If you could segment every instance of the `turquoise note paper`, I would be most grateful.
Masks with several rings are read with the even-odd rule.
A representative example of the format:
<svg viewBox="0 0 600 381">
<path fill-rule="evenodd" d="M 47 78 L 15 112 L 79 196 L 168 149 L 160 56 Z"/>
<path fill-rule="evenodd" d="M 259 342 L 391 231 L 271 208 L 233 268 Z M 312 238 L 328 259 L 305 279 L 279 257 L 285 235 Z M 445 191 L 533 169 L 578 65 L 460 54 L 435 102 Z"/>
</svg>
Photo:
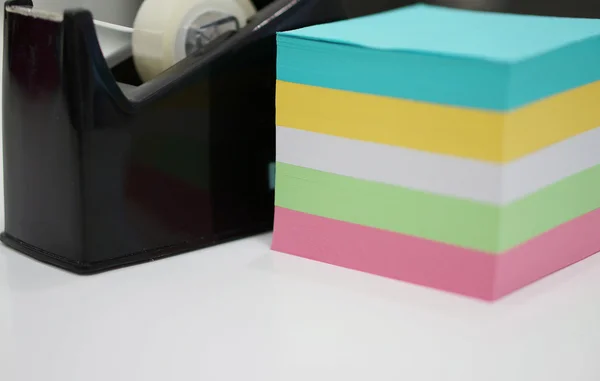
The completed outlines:
<svg viewBox="0 0 600 381">
<path fill-rule="evenodd" d="M 313 26 L 278 34 L 277 76 L 279 80 L 324 87 L 464 107 L 503 111 L 509 111 L 547 97 L 600 79 L 600 20 L 519 15 L 463 10 L 419 4 L 374 15 L 332 23 Z"/>
</svg>

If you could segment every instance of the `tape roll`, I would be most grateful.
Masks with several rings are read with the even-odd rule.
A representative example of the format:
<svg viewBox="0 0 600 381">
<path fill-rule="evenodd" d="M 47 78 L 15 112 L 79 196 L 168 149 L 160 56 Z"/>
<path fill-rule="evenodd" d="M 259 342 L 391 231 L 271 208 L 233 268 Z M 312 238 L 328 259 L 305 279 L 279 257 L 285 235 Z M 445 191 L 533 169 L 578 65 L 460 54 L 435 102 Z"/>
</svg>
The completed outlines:
<svg viewBox="0 0 600 381">
<path fill-rule="evenodd" d="M 246 14 L 246 18 L 247 20 L 251 18 L 257 11 L 252 1 L 250 0 L 235 0 L 238 4 L 244 11 Z"/>
<path fill-rule="evenodd" d="M 214 39 L 225 32 L 239 29 L 246 25 L 247 21 L 256 11 L 252 3 L 248 0 L 146 0 L 140 8 L 133 25 L 132 48 L 134 63 L 140 77 L 145 82 L 150 80 L 186 57 L 191 53 Z"/>
</svg>

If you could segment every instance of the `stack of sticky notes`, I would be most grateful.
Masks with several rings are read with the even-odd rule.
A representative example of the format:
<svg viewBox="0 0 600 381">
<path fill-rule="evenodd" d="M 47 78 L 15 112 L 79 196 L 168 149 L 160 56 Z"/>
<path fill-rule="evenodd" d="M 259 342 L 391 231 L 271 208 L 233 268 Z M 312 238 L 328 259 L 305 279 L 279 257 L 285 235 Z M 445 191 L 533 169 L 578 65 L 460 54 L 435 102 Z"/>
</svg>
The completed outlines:
<svg viewBox="0 0 600 381">
<path fill-rule="evenodd" d="M 545 17 L 479 12 L 416 4 L 380 14 L 285 32 L 277 35 L 277 85 L 276 108 L 277 132 L 276 203 L 273 249 L 322 262 L 488 300 L 496 299 L 600 250 L 600 20 Z"/>
</svg>

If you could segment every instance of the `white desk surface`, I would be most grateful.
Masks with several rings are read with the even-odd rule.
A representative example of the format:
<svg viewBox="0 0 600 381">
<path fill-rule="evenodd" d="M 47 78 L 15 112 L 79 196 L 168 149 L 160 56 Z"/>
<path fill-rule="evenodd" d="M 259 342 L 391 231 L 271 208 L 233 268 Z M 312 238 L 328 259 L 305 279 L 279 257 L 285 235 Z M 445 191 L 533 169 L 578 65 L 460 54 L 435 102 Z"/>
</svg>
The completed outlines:
<svg viewBox="0 0 600 381">
<path fill-rule="evenodd" d="M 264 235 L 159 261 L 89 277 L 76 276 L 36 262 L 0 245 L 0 381 L 15 381 L 373 381 L 600 381 L 600 254 L 588 259 L 491 304 L 269 251 L 270 235 Z M 0 207 L 0 228 L 3 224 L 3 207 Z"/>
</svg>

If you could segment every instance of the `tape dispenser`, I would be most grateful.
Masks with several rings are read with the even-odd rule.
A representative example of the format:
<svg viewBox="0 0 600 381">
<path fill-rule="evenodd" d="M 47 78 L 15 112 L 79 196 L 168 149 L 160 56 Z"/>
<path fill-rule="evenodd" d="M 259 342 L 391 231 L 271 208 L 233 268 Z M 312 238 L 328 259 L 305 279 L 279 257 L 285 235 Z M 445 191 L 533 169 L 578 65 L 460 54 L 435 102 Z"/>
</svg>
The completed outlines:
<svg viewBox="0 0 600 381">
<path fill-rule="evenodd" d="M 0 238 L 5 244 L 33 258 L 76 273 L 89 274 L 161 258 L 271 230 L 273 221 L 273 164 L 275 157 L 275 32 L 348 17 L 337 0 L 287 0 L 265 1 L 235 0 L 130 0 L 89 1 L 89 8 L 66 5 L 57 10 L 37 9 L 30 0 L 13 0 L 5 3 L 3 118 L 5 205 L 5 229 Z"/>
</svg>

